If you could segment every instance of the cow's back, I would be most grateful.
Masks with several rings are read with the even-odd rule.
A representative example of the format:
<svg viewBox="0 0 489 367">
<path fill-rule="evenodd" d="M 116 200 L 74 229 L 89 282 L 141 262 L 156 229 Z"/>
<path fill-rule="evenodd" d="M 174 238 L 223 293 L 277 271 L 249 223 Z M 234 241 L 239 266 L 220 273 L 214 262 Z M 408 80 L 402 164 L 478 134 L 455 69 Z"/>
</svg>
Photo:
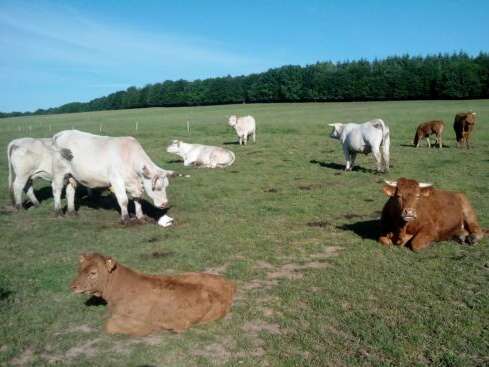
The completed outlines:
<svg viewBox="0 0 489 367">
<path fill-rule="evenodd" d="M 417 217 L 414 221 L 408 223 L 407 229 L 407 233 L 412 234 L 418 233 L 422 229 L 432 233 L 435 241 L 452 239 L 453 233 L 460 229 L 463 224 L 463 207 L 460 198 L 460 193 L 434 189 L 430 196 L 420 198 L 416 207 Z"/>
</svg>

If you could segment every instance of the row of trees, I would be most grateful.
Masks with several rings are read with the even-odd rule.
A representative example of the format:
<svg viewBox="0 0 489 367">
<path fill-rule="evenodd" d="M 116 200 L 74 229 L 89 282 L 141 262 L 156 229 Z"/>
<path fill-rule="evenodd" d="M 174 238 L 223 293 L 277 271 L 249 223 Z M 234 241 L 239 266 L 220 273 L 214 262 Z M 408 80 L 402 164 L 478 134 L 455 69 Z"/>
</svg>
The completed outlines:
<svg viewBox="0 0 489 367">
<path fill-rule="evenodd" d="M 187 106 L 241 103 L 274 102 L 349 101 L 387 100 L 460 99 L 489 98 L 489 54 L 482 53 L 475 57 L 462 53 L 449 55 L 443 54 L 422 57 L 398 56 L 374 61 L 361 60 L 337 63 L 329 62 L 321 62 L 303 67 L 290 65 L 272 69 L 262 73 L 234 77 L 230 76 L 191 81 L 181 80 L 151 84 L 141 88 L 133 87 L 84 103 L 76 102 L 45 110 L 41 109 L 29 114 L 65 113 L 91 111 L 166 106 Z M 0 113 L 0 117 L 23 114 L 14 112 L 9 114 Z"/>
</svg>

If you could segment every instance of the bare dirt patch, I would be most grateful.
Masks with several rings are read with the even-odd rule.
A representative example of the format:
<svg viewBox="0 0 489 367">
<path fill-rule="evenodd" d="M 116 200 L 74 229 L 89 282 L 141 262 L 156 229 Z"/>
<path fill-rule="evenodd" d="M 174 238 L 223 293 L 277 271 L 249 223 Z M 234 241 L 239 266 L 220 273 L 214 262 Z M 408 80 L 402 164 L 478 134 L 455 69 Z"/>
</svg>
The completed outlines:
<svg viewBox="0 0 489 367">
<path fill-rule="evenodd" d="M 262 320 L 252 320 L 254 321 L 249 321 L 244 324 L 241 329 L 247 333 L 252 336 L 257 336 L 261 332 L 265 332 L 271 334 L 278 335 L 282 334 L 282 332 L 279 325 L 274 323 L 270 323 Z"/>
<path fill-rule="evenodd" d="M 12 366 L 26 366 L 31 365 L 34 358 L 34 350 L 29 347 L 20 355 L 16 357 L 13 358 L 10 362 Z"/>
</svg>

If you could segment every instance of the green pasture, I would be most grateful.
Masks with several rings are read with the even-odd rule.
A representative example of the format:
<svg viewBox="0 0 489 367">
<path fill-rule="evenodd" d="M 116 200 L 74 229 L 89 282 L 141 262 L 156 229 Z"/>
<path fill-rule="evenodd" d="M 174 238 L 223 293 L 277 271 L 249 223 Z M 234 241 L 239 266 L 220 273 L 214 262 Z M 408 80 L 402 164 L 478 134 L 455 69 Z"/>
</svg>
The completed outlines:
<svg viewBox="0 0 489 367">
<path fill-rule="evenodd" d="M 11 209 L 7 186 L 7 160 L 4 152 L 0 161 L 0 330 L 0 365 L 30 366 L 58 365 L 89 366 L 488 366 L 489 360 L 489 240 L 471 247 L 451 242 L 439 243 L 418 254 L 406 248 L 384 248 L 375 241 L 379 215 L 386 198 L 381 190 L 383 179 L 406 177 L 434 183 L 435 187 L 466 192 L 477 212 L 482 226 L 489 229 L 489 100 L 438 101 L 235 105 L 186 108 L 158 108 L 0 119 L 0 145 L 5 152 L 10 140 L 23 136 L 48 137 L 59 131 L 73 128 L 95 133 L 135 136 L 158 166 L 192 176 L 172 179 L 168 192 L 171 205 L 168 214 L 176 220 L 176 226 L 165 229 L 153 224 L 121 226 L 114 198 L 106 191 L 96 202 L 79 195 L 79 217 L 55 218 L 49 183 L 36 181 L 37 195 L 43 199 L 40 207 L 16 212 Z M 107 307 L 87 297 L 70 293 L 69 284 L 75 274 L 80 252 L 97 251 L 147 273 L 164 274 L 192 271 L 214 271 L 236 281 L 239 291 L 231 313 L 224 319 L 177 334 L 164 332 L 143 338 L 104 335 L 102 329 Z M 365 121 L 379 116 L 391 129 L 391 171 L 384 175 L 375 174 L 373 156 L 358 156 L 356 171 L 343 173 L 344 158 L 339 142 L 329 138 L 331 122 Z M 237 154 L 233 167 L 211 170 L 186 167 L 164 149 L 172 139 L 227 147 Z M 443 149 L 410 146 L 418 123 L 439 118 L 446 122 Z M 478 112 L 472 150 L 456 149 L 452 124 L 455 113 L 470 110 Z M 227 126 L 227 116 L 234 113 L 254 115 L 257 122 L 257 145 L 239 146 L 233 130 Z"/>
</svg>

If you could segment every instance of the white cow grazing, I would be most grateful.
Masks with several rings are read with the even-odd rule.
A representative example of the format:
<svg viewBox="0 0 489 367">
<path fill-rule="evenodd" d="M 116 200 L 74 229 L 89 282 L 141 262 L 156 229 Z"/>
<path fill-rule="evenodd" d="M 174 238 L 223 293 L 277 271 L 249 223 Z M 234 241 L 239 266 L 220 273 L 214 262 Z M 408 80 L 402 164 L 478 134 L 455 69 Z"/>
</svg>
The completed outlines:
<svg viewBox="0 0 489 367">
<path fill-rule="evenodd" d="M 252 135 L 253 139 L 253 143 L 256 143 L 256 124 L 255 119 L 251 116 L 237 117 L 235 114 L 229 117 L 228 122 L 229 126 L 233 127 L 235 130 L 239 139 L 239 145 L 243 144 L 246 145 L 249 136 Z"/>
<path fill-rule="evenodd" d="M 52 139 L 48 138 L 39 139 L 31 138 L 20 138 L 11 141 L 8 145 L 7 154 L 9 171 L 8 180 L 9 190 L 13 198 L 13 202 L 16 208 L 20 209 L 22 205 L 22 192 L 25 191 L 29 199 L 34 206 L 40 205 L 34 193 L 32 182 L 35 179 L 40 178 L 51 182 L 53 175 L 53 160 L 56 153 L 53 147 Z"/>
<path fill-rule="evenodd" d="M 201 166 L 209 168 L 224 168 L 232 165 L 235 159 L 235 156 L 233 152 L 220 147 L 196 144 L 190 144 L 177 140 L 173 140 L 171 144 L 167 148 L 167 152 L 170 153 L 176 154 L 184 159 L 184 165 L 188 166 L 192 165 Z"/>
<path fill-rule="evenodd" d="M 335 139 L 339 139 L 342 144 L 346 162 L 346 166 L 345 170 L 352 170 L 357 153 L 362 153 L 367 154 L 372 152 L 377 164 L 377 171 L 381 172 L 389 170 L 389 154 L 390 138 L 389 129 L 381 119 L 374 119 L 361 124 L 351 123 L 340 123 L 328 124 L 333 127 L 330 137 Z"/>
<path fill-rule="evenodd" d="M 143 219 L 144 216 L 140 202 L 145 191 L 156 207 L 165 208 L 168 203 L 166 192 L 169 182 L 168 177 L 174 175 L 173 171 L 164 170 L 156 165 L 149 157 L 135 138 L 131 137 L 116 137 L 100 136 L 75 130 L 65 130 L 53 136 L 53 141 L 56 148 L 60 150 L 61 155 L 64 159 L 65 168 L 59 172 L 55 172 L 53 180 L 53 192 L 56 212 L 60 212 L 60 198 L 63 185 L 66 176 L 72 177 L 77 182 L 89 188 L 110 188 L 115 195 L 121 210 L 121 219 L 123 223 L 129 219 L 127 207 L 129 198 L 134 199 L 137 219 Z M 66 189 L 69 213 L 74 211 L 74 205 L 75 183 L 71 180 Z"/>
</svg>

